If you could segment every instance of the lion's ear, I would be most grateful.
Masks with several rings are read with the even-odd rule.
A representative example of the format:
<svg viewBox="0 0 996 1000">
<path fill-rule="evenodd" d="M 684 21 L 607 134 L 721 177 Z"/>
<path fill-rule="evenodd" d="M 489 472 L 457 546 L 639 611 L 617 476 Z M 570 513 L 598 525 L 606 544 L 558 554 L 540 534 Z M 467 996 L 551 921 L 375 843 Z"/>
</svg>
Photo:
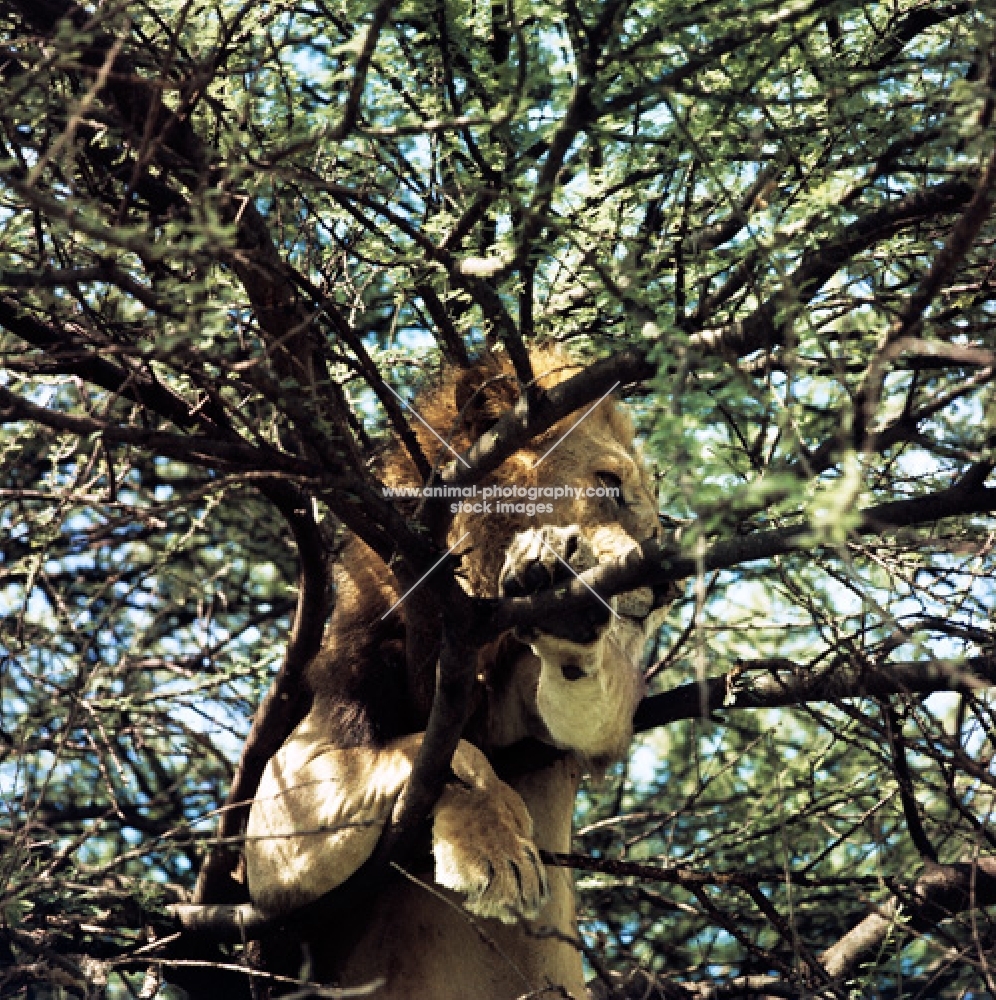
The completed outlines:
<svg viewBox="0 0 996 1000">
<path fill-rule="evenodd" d="M 455 401 L 459 414 L 460 423 L 472 439 L 477 439 L 494 425 L 504 412 L 510 409 L 520 397 L 516 379 L 497 370 L 479 369 L 461 372 L 454 387 Z"/>
</svg>

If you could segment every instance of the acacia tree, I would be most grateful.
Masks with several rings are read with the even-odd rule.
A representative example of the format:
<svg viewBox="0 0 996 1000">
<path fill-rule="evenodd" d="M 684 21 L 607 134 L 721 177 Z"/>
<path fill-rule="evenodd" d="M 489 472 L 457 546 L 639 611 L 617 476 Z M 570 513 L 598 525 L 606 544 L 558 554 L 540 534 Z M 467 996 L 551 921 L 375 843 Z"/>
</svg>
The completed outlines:
<svg viewBox="0 0 996 1000">
<path fill-rule="evenodd" d="M 277 0 L 271 3 L 2 0 L 0 167 L 0 692 L 0 996 L 162 996 L 213 964 L 279 993 L 232 929 L 258 926 L 233 871 L 241 825 L 263 763 L 303 711 L 299 672 L 318 646 L 330 599 L 327 568 L 345 529 L 391 559 L 402 584 L 419 579 L 444 551 L 445 516 L 431 503 L 416 511 L 384 498 L 369 461 L 389 438 L 408 450 L 422 476 L 455 485 L 474 483 L 532 436 L 615 389 L 631 402 L 653 461 L 672 540 L 588 577 L 606 595 L 650 580 L 684 585 L 659 641 L 632 757 L 581 798 L 576 855 L 548 860 L 582 869 L 583 943 L 599 991 L 670 996 L 957 996 L 991 991 L 996 874 L 992 628 L 994 319 L 994 11 L 989 3 L 837 0 L 490 4 Z M 466 709 L 468 649 L 511 625 L 541 622 L 586 591 L 485 606 L 466 599 L 446 564 L 423 585 L 421 642 L 443 650 L 427 748 L 376 862 L 402 856 L 433 800 Z M 433 469 L 419 449 L 404 398 L 443 364 L 461 366 L 499 344 L 525 387 L 518 404 L 460 462 Z M 586 361 L 583 372 L 548 393 L 533 387 L 527 345 L 552 338 Z"/>
</svg>

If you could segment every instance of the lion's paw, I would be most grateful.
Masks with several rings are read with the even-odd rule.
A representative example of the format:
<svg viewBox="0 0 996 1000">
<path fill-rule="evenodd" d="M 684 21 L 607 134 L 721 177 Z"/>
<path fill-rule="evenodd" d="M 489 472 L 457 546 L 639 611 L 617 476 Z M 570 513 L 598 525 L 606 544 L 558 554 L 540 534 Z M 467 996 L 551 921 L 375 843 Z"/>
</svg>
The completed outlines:
<svg viewBox="0 0 996 1000">
<path fill-rule="evenodd" d="M 595 563 L 585 559 L 581 547 L 583 543 L 579 527 L 575 525 L 563 527 L 548 525 L 537 528 L 531 528 L 517 534 L 510 543 L 500 577 L 500 585 L 504 595 L 512 597 L 529 595 L 569 577 L 572 569 L 577 573 Z"/>
<path fill-rule="evenodd" d="M 528 529 L 516 535 L 508 549 L 499 580 L 502 595 L 506 597 L 527 596 L 564 581 L 596 565 L 600 559 L 577 525 L 563 527 L 549 526 Z M 609 604 L 595 604 L 562 616 L 556 621 L 544 626 L 543 632 L 582 646 L 596 643 L 611 614 Z M 520 637 L 530 642 L 535 634 Z"/>
<path fill-rule="evenodd" d="M 497 783 L 486 790 L 453 784 L 447 787 L 436 809 L 433 830 L 433 851 L 438 884 L 465 895 L 464 906 L 478 916 L 498 919 L 505 923 L 513 923 L 522 918 L 534 920 L 549 895 L 545 870 L 536 848 L 530 839 L 532 822 L 524 803 L 512 789 Z"/>
</svg>

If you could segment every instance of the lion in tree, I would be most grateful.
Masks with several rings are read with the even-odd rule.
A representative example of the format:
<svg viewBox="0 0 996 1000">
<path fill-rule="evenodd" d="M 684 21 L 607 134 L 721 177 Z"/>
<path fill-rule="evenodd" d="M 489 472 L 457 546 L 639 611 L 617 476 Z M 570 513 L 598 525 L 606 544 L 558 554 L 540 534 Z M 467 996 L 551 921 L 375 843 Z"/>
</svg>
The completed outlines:
<svg viewBox="0 0 996 1000">
<path fill-rule="evenodd" d="M 509 633 L 479 651 L 476 710 L 452 759 L 451 776 L 432 813 L 431 858 L 390 882 L 347 927 L 326 928 L 310 950 L 317 974 L 345 988 L 385 980 L 375 996 L 389 1000 L 503 1000 L 529 994 L 586 998 L 570 871 L 544 867 L 540 851 L 569 852 L 575 796 L 583 773 L 620 757 L 629 746 L 633 714 L 643 692 L 641 665 L 647 640 L 661 620 L 666 595 L 645 588 L 615 597 L 599 616 L 572 615 L 524 634 Z M 373 852 L 418 754 L 426 721 L 424 707 L 413 706 L 406 681 L 402 592 L 387 565 L 357 538 L 349 542 L 336 576 L 336 604 L 323 650 L 307 670 L 313 706 L 266 768 L 250 813 L 245 850 L 250 894 L 259 908 L 279 915 L 309 902 L 346 881 Z M 460 559 L 459 580 L 469 593 L 478 597 L 525 596 L 606 560 L 615 560 L 661 530 L 651 479 L 641 459 L 628 416 L 618 404 L 606 399 L 583 418 L 569 417 L 516 453 L 479 485 L 479 492 L 519 494 L 457 509 L 447 535 Z M 494 424 L 519 395 L 510 365 L 492 356 L 470 369 L 449 374 L 418 400 L 418 410 L 440 436 L 463 450 Z M 534 370 L 545 388 L 567 379 L 578 368 L 560 351 L 533 351 Z M 395 487 L 419 484 L 409 459 L 395 451 L 381 469 L 385 483 Z M 530 763 L 507 749 L 537 741 L 550 748 Z M 430 458 L 446 461 L 439 441 L 426 431 L 420 441 Z M 566 487 L 555 500 L 529 491 L 531 487 Z"/>
</svg>

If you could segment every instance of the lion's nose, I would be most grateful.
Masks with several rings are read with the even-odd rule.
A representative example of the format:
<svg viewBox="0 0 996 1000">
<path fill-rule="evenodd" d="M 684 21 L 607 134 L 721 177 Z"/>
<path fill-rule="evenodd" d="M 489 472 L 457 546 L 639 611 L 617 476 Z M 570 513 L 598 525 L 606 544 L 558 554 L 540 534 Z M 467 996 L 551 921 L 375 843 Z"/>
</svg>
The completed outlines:
<svg viewBox="0 0 996 1000">
<path fill-rule="evenodd" d="M 567 681 L 572 682 L 578 680 L 587 676 L 584 670 L 574 661 L 564 662 L 561 666 L 561 671 L 563 676 Z"/>
</svg>

